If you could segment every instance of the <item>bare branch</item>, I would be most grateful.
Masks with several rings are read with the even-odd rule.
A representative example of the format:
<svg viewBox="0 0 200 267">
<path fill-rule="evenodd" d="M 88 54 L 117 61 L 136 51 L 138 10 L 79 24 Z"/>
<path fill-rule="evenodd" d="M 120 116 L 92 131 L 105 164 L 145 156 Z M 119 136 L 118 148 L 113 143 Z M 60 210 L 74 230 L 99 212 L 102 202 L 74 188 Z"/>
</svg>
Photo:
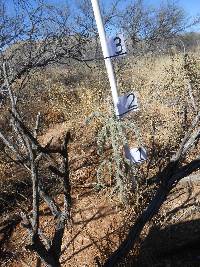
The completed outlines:
<svg viewBox="0 0 200 267">
<path fill-rule="evenodd" d="M 41 114 L 40 111 L 37 115 L 36 122 L 34 130 L 34 137 L 37 138 L 39 127 Z"/>
</svg>

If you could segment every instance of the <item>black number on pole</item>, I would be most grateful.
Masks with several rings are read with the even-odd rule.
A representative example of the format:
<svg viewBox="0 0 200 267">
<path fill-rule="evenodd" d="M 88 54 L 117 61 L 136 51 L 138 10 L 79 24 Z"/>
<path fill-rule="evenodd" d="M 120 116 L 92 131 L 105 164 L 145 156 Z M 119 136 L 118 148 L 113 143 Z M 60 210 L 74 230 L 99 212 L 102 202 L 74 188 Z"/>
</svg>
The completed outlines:
<svg viewBox="0 0 200 267">
<path fill-rule="evenodd" d="M 121 42 L 121 38 L 119 37 L 115 37 L 114 40 L 116 47 L 118 50 L 116 52 L 117 55 L 120 55 L 121 54 L 123 50 Z"/>
<path fill-rule="evenodd" d="M 131 110 L 129 109 L 133 109 L 138 106 L 134 104 L 135 97 L 136 96 L 132 93 L 128 95 L 127 98 L 127 103 L 130 98 L 131 100 L 130 104 L 128 104 L 128 109 Z"/>
</svg>

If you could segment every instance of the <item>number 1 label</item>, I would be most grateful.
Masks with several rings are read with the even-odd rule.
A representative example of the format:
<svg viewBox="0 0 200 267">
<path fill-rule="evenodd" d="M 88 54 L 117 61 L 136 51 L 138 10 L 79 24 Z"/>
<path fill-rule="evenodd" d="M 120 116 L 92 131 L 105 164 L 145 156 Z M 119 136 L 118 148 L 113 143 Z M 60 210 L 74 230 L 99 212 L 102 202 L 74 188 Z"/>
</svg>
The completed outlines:
<svg viewBox="0 0 200 267">
<path fill-rule="evenodd" d="M 146 150 L 142 147 L 129 149 L 128 147 L 125 147 L 125 154 L 126 158 L 130 160 L 133 163 L 141 163 L 146 160 L 147 160 L 147 154 Z"/>
</svg>

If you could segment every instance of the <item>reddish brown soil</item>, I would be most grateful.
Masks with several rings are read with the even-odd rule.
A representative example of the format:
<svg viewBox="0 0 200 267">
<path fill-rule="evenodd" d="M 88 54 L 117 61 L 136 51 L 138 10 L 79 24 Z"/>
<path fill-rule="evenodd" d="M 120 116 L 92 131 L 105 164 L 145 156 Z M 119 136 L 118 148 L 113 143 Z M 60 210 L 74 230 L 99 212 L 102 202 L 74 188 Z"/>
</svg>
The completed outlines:
<svg viewBox="0 0 200 267">
<path fill-rule="evenodd" d="M 88 135 L 89 142 L 84 142 L 83 131 L 80 126 L 79 137 L 78 141 L 70 147 L 70 158 L 72 165 L 72 185 L 73 191 L 72 220 L 67 226 L 63 240 L 63 250 L 61 258 L 62 266 L 85 267 L 89 267 L 96 266 L 96 259 L 102 262 L 114 251 L 125 236 L 130 222 L 133 223 L 136 218 L 136 215 L 133 208 L 123 208 L 116 199 L 112 199 L 108 188 L 98 192 L 95 191 L 92 185 L 95 175 L 95 169 L 97 165 L 98 159 L 96 155 L 94 146 L 90 145 L 93 141 L 92 137 Z M 193 225 L 193 221 L 200 219 L 198 207 L 200 202 L 199 190 L 200 182 L 190 184 L 186 182 L 182 184 L 177 185 L 166 201 L 161 210 L 151 224 L 146 226 L 141 237 L 149 235 L 146 242 L 140 242 L 141 248 L 140 252 L 136 252 L 143 259 L 138 266 L 178 266 L 168 256 L 165 260 L 159 259 L 164 265 L 154 265 L 154 258 L 152 257 L 158 250 L 161 255 L 165 251 L 170 251 L 173 247 L 177 247 L 184 242 L 187 247 L 187 242 L 195 232 L 200 235 L 200 227 Z M 9 241 L 5 249 L 11 252 L 11 258 L 2 262 L 1 266 L 12 267 L 36 266 L 37 257 L 24 249 L 29 240 L 27 231 L 19 224 L 18 224 Z M 41 143 L 46 143 L 52 138 L 52 145 L 58 145 L 68 126 L 59 126 L 51 130 L 41 138 Z M 46 235 L 51 238 L 53 231 L 53 220 L 47 208 L 44 204 L 41 207 L 41 217 L 40 222 Z M 170 235 L 168 230 L 164 233 L 161 231 L 181 222 L 183 226 L 183 234 L 174 234 Z M 62 196 L 60 195 L 56 198 L 62 207 Z M 184 223 L 189 223 L 190 232 L 184 228 Z M 158 229 L 155 235 L 152 229 Z M 191 265 L 183 265 L 179 266 L 196 266 L 195 264 Z M 85 148 L 85 143 L 90 144 Z M 174 261 L 180 260 L 182 256 Z M 149 265 L 144 259 L 148 261 Z"/>
<path fill-rule="evenodd" d="M 61 258 L 62 266 L 95 266 L 95 258 L 97 257 L 101 260 L 105 259 L 119 244 L 125 233 L 126 220 L 129 216 L 127 210 L 122 209 L 111 200 L 107 191 L 103 191 L 98 193 L 93 190 L 85 189 L 84 194 L 74 194 L 72 214 L 72 221 L 66 229 L 63 241 L 63 253 Z M 9 243 L 8 248 L 16 253 L 17 260 L 8 261 L 6 266 L 23 266 L 24 262 L 26 262 L 28 266 L 35 266 L 36 258 L 25 250 L 24 247 L 28 242 L 28 234 L 21 225 L 18 225 Z M 41 220 L 41 224 L 47 236 L 51 236 L 53 227 L 53 221 L 46 208 L 47 207 L 42 207 L 41 213 L 43 213 Z"/>
</svg>

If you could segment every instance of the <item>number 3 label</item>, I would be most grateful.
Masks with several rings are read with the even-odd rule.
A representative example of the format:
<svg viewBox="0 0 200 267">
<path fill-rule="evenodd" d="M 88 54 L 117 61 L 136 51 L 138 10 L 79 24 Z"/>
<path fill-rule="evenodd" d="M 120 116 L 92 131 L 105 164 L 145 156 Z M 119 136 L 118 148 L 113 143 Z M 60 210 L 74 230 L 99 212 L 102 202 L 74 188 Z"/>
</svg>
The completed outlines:
<svg viewBox="0 0 200 267">
<path fill-rule="evenodd" d="M 122 43 L 122 39 L 121 38 L 117 36 L 117 37 L 114 38 L 114 40 L 116 48 L 115 54 L 119 55 L 122 54 L 123 50 Z"/>
<path fill-rule="evenodd" d="M 108 38 L 109 54 L 110 57 L 119 56 L 123 55 L 127 53 L 126 49 L 125 42 L 123 34 L 118 34 L 117 36 L 113 38 L 113 37 Z"/>
<path fill-rule="evenodd" d="M 122 117 L 129 112 L 133 110 L 138 110 L 138 108 L 137 97 L 133 94 L 135 93 L 129 93 L 129 94 L 122 96 L 119 97 L 118 103 L 117 105 L 119 113 L 119 116 Z"/>
</svg>

